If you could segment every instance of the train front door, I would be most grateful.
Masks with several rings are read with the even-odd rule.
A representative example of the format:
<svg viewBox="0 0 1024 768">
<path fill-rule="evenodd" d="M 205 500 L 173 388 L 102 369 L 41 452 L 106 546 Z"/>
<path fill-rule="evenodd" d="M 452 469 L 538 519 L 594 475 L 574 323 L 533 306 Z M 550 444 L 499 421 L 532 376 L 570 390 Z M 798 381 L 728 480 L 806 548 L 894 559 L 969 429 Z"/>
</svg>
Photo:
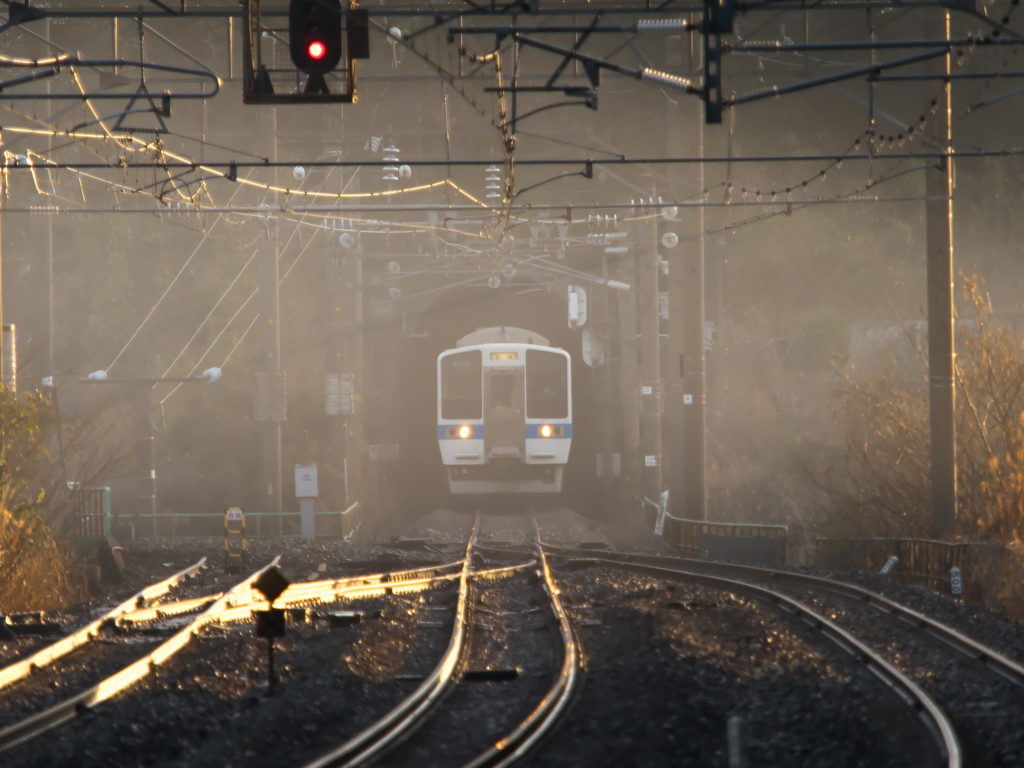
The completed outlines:
<svg viewBox="0 0 1024 768">
<path fill-rule="evenodd" d="M 525 425 L 522 369 L 509 371 L 487 371 L 485 393 L 484 432 L 486 455 L 490 458 L 522 458 L 525 450 Z"/>
</svg>

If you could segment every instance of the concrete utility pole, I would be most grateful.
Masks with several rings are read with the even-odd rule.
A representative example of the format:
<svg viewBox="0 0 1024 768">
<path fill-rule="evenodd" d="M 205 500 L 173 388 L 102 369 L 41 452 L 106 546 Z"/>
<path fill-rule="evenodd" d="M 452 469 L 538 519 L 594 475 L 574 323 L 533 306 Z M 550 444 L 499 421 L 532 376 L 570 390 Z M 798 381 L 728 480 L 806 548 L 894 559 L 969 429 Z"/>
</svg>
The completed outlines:
<svg viewBox="0 0 1024 768">
<path fill-rule="evenodd" d="M 662 490 L 662 456 L 659 304 L 658 275 L 657 224 L 650 209 L 646 209 L 649 215 L 637 224 L 635 241 L 638 278 L 636 296 L 641 338 L 640 413 L 641 430 L 638 463 L 642 479 L 641 490 L 644 500 L 644 519 L 648 528 L 654 530 L 658 504 Z"/>
<path fill-rule="evenodd" d="M 634 287 L 632 291 L 617 291 L 617 328 L 618 342 L 616 346 L 618 354 L 617 369 L 614 373 L 614 380 L 618 383 L 621 406 L 620 411 L 620 474 L 630 480 L 629 484 L 620 483 L 620 509 L 628 509 L 633 502 L 631 495 L 637 490 L 633 485 L 636 480 L 637 449 L 639 441 L 639 380 L 638 375 L 636 298 L 634 292 L 639 290 L 633 258 L 625 258 L 620 261 L 618 280 Z"/>
<path fill-rule="evenodd" d="M 953 200 L 952 140 L 950 71 L 951 67 L 951 50 L 945 56 L 938 60 L 937 71 L 947 78 L 937 98 L 934 114 L 929 122 L 931 137 L 945 148 L 945 157 L 934 167 L 926 170 L 925 193 L 929 351 L 929 376 L 931 451 L 931 536 L 940 537 L 956 522 L 956 474 L 953 303 Z M 950 15 L 944 11 L 941 19 L 928 24 L 931 39 L 949 39 Z"/>
<path fill-rule="evenodd" d="M 347 491 L 345 480 L 347 437 L 346 417 L 348 400 L 343 403 L 343 394 L 350 394 L 343 387 L 346 324 L 344 320 L 345 298 L 342 289 L 342 260 L 336 240 L 328 243 L 325 249 L 327 283 L 329 287 L 327 302 L 327 311 L 329 335 L 327 346 L 329 352 L 326 367 L 328 382 L 326 389 L 328 393 L 325 398 L 331 450 L 340 480 L 337 484 L 329 489 L 329 496 L 337 498 L 343 509 L 347 504 Z M 336 396 L 337 402 L 331 402 Z"/>
<path fill-rule="evenodd" d="M 670 265 L 670 308 L 674 305 L 682 317 L 682 348 L 678 373 L 682 386 L 682 407 L 681 434 L 673 433 L 673 439 L 680 438 L 675 457 L 676 462 L 670 498 L 681 499 L 681 512 L 686 519 L 706 520 L 706 449 L 705 262 L 704 208 L 698 205 L 687 216 L 697 237 L 683 249 L 681 256 L 676 262 L 675 277 Z M 691 129 L 694 133 L 694 156 L 703 158 L 703 119 L 698 107 Z M 703 164 L 697 164 L 693 187 L 698 191 L 704 188 Z M 670 327 L 670 338 L 678 330 Z"/>
<path fill-rule="evenodd" d="M 54 374 L 53 273 L 53 217 L 49 199 L 45 194 L 36 195 L 29 208 L 36 208 L 37 212 L 30 214 L 30 279 L 32 303 L 24 323 L 19 322 L 23 329 L 27 328 L 28 345 L 24 345 L 28 362 L 27 389 L 34 391 L 43 391 L 44 383 L 49 380 L 49 387 L 55 387 Z M 43 20 L 39 39 L 33 47 L 35 55 L 41 59 L 50 54 L 50 22 L 48 18 Z M 51 92 L 50 79 L 43 79 L 42 92 L 47 94 Z M 51 135 L 45 138 L 45 147 L 48 158 L 53 142 Z M 51 391 L 51 398 L 57 396 Z"/>
<path fill-rule="evenodd" d="M 679 244 L 667 248 L 669 302 L 667 370 L 664 375 L 666 386 L 666 419 L 669 448 L 666 460 L 667 484 L 669 490 L 670 510 L 674 517 L 695 520 L 706 520 L 706 419 L 704 249 L 704 208 L 699 205 L 680 209 L 673 224 Z M 688 120 L 675 119 L 677 129 L 668 132 L 667 149 L 672 156 L 703 157 L 703 106 L 696 102 Z M 682 168 L 669 171 L 674 186 L 668 191 L 673 199 L 681 199 L 688 189 L 691 194 L 704 188 L 703 165 L 686 166 L 687 176 L 683 184 Z M 680 109 L 670 104 L 669 109 Z"/>
<path fill-rule="evenodd" d="M 137 438 L 135 456 L 135 466 L 137 495 L 133 518 L 135 537 L 150 537 L 156 535 L 156 518 L 157 508 L 154 434 L 151 415 L 152 408 L 151 397 L 153 381 L 138 381 L 132 383 L 133 406 L 135 413 L 136 432 Z"/>
<path fill-rule="evenodd" d="M 352 472 L 366 456 L 359 456 L 360 461 L 354 461 L 358 449 L 350 438 L 353 430 L 361 428 L 363 417 L 362 395 L 365 383 L 364 358 L 363 271 L 363 259 L 357 246 L 353 255 L 344 257 L 342 262 L 343 274 L 345 282 L 344 301 L 346 312 L 344 364 L 352 379 L 353 414 L 347 417 L 348 437 L 346 448 L 348 494 L 350 502 L 363 498 L 362 494 L 366 489 L 361 484 L 363 478 L 358 471 Z"/>
<path fill-rule="evenodd" d="M 4 362 L 6 358 L 6 351 L 2 333 L 0 333 L 0 381 L 5 381 L 7 380 Z M 3 319 L 2 284 L 2 245 L 0 245 L 0 325 L 2 325 Z M 3 219 L 2 209 L 3 205 L 2 201 L 6 195 L 6 191 L 3 187 L 6 182 L 4 178 L 0 178 L 0 223 Z M 0 227 L 0 244 L 2 244 L 2 227 Z M 3 447 L 0 441 L 0 454 L 2 454 Z M 3 436 L 0 436 L 1 441 Z"/>
<path fill-rule="evenodd" d="M 37 297 L 38 303 L 33 302 L 31 320 L 27 323 L 31 347 L 26 351 L 29 362 L 29 389 L 39 390 L 46 379 L 54 377 L 53 330 L 53 262 L 52 213 L 40 211 L 30 214 L 30 247 L 32 252 L 31 267 L 33 273 L 33 295 Z M 36 198 L 38 208 L 48 207 L 48 199 L 41 195 Z"/>
<path fill-rule="evenodd" d="M 599 409 L 597 462 L 596 473 L 598 480 L 599 505 L 603 515 L 611 519 L 617 510 L 614 495 L 615 479 L 613 469 L 613 455 L 615 451 L 615 436 L 612 369 L 611 362 L 611 342 L 614 325 L 611 309 L 611 288 L 592 291 L 589 303 L 591 334 L 601 352 L 593 357 L 592 379 L 593 397 Z M 604 282 L 610 279 L 608 256 L 602 253 L 601 277 Z"/>
<path fill-rule="evenodd" d="M 286 393 L 285 374 L 281 366 L 279 282 L 280 237 L 277 218 L 268 221 L 267 241 L 261 251 L 259 263 L 259 286 L 261 358 L 257 373 L 254 418 L 261 422 L 262 476 L 266 492 L 262 497 L 261 511 L 272 514 L 280 514 L 282 510 L 282 484 L 281 424 L 286 418 Z M 267 118 L 262 132 L 268 141 L 270 150 L 268 154 L 272 162 L 277 161 L 277 132 L 276 107 L 264 108 L 260 116 Z"/>
</svg>

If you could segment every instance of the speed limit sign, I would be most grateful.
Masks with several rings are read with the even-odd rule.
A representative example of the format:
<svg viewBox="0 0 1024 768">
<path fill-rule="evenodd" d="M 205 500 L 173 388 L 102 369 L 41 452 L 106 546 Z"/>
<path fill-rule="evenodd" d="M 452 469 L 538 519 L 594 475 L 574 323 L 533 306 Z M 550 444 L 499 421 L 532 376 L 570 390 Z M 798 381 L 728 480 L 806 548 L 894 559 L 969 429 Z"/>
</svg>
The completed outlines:
<svg viewBox="0 0 1024 768">
<path fill-rule="evenodd" d="M 954 565 L 950 570 L 950 575 L 951 591 L 952 595 L 958 596 L 962 594 L 962 583 L 961 572 L 959 568 Z"/>
</svg>

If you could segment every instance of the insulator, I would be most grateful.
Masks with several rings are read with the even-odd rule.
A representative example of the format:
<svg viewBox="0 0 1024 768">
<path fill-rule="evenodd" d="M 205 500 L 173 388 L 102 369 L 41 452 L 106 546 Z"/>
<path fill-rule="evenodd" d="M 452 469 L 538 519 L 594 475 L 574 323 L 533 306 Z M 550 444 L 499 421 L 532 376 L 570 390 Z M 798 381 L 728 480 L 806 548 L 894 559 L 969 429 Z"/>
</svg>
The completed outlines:
<svg viewBox="0 0 1024 768">
<path fill-rule="evenodd" d="M 607 287 L 618 290 L 630 290 L 631 288 L 630 284 L 615 280 L 609 279 L 606 283 Z"/>
<path fill-rule="evenodd" d="M 636 27 L 637 31 L 687 31 L 687 22 L 682 19 L 645 19 L 637 22 Z"/>
<path fill-rule="evenodd" d="M 645 82 L 691 93 L 697 93 L 698 89 L 693 86 L 691 82 L 681 77 L 667 73 L 645 68 L 640 68 L 639 73 L 640 79 Z"/>
</svg>

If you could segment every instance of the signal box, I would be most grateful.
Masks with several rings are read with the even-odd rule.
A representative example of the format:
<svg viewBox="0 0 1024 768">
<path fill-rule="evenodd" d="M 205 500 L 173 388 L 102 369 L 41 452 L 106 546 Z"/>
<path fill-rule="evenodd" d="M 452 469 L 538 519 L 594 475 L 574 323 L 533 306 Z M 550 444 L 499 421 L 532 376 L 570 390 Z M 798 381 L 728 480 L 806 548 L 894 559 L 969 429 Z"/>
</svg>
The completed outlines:
<svg viewBox="0 0 1024 768">
<path fill-rule="evenodd" d="M 245 18 L 243 62 L 243 101 L 248 104 L 355 103 L 355 60 L 369 58 L 369 19 L 367 10 L 356 8 L 353 0 L 245 0 Z"/>
</svg>

